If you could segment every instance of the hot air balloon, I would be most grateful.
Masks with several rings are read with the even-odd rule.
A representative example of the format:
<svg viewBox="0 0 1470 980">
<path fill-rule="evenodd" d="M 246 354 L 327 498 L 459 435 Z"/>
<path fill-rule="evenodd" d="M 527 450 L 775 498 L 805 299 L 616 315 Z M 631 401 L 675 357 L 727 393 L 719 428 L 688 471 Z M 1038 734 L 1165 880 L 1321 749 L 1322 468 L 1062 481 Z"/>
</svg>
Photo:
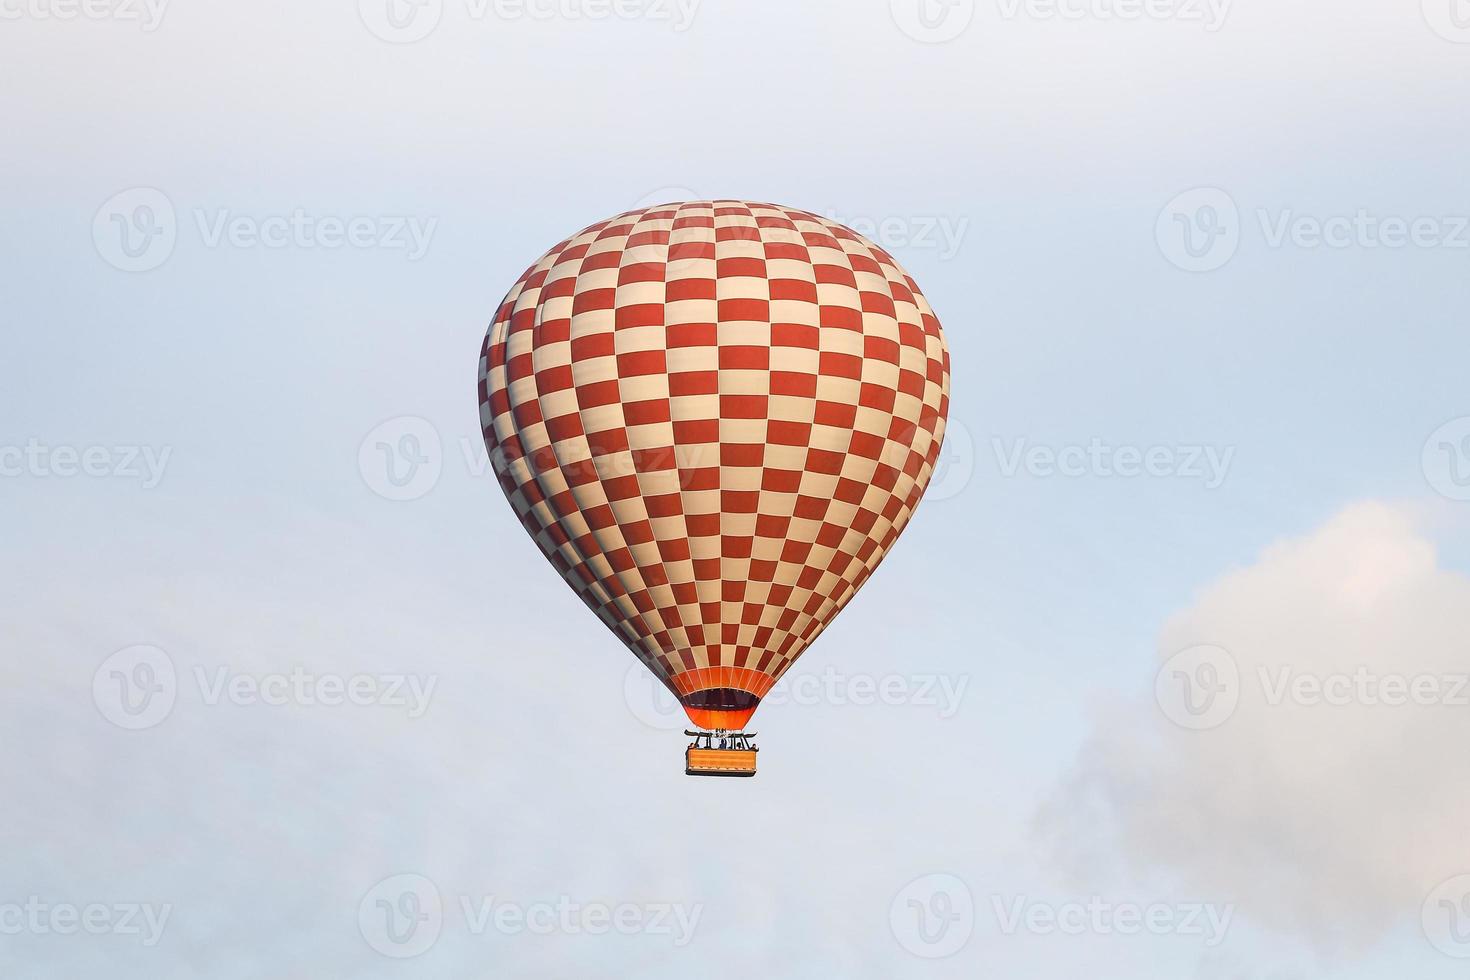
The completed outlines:
<svg viewBox="0 0 1470 980">
<path fill-rule="evenodd" d="M 744 730 L 761 699 L 862 587 L 907 524 L 933 472 L 943 437 L 949 398 L 949 357 L 940 325 L 915 283 L 884 249 L 840 224 L 806 211 L 768 204 L 722 200 L 674 203 L 630 211 L 590 226 L 545 252 L 508 291 L 489 328 L 478 365 L 482 429 L 494 471 L 517 516 L 544 555 L 585 603 L 677 698 L 695 727 L 685 769 L 692 774 L 752 775 L 756 752 Z"/>
</svg>

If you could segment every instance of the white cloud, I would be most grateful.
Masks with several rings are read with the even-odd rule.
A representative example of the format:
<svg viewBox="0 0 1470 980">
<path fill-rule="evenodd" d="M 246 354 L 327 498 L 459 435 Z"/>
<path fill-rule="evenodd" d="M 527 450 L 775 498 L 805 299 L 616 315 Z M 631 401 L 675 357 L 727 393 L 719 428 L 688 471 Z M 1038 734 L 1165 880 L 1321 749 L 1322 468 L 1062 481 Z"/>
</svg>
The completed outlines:
<svg viewBox="0 0 1470 980">
<path fill-rule="evenodd" d="M 1367 946 L 1396 924 L 1414 919 L 1435 885 L 1470 869 L 1470 842 L 1463 825 L 1470 808 L 1470 706 L 1461 679 L 1470 669 L 1470 579 L 1439 566 L 1435 549 L 1405 510 L 1377 502 L 1350 506 L 1312 534 L 1271 545 L 1252 566 L 1225 574 L 1165 625 L 1160 634 L 1159 663 L 1200 644 L 1224 648 L 1200 676 L 1200 656 L 1179 675 L 1170 663 L 1157 700 L 1124 706 L 1099 721 L 1076 767 L 1044 807 L 1038 825 L 1061 865 L 1084 877 L 1101 873 L 1118 856 L 1135 872 L 1164 875 L 1211 900 L 1238 903 L 1240 914 L 1266 926 L 1302 934 L 1324 950 L 1349 951 Z M 1202 731 L 1171 723 L 1170 685 L 1204 680 L 1239 696 L 1234 710 L 1208 712 Z"/>
</svg>

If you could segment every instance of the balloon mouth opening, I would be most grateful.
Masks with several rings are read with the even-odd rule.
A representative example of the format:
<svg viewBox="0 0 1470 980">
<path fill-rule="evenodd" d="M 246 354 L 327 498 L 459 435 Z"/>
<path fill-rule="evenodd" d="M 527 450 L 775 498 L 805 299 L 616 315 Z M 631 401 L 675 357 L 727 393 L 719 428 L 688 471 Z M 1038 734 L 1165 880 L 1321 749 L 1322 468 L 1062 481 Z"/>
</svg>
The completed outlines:
<svg viewBox="0 0 1470 980">
<path fill-rule="evenodd" d="M 744 728 L 760 703 L 760 697 L 747 691 L 732 688 L 712 688 L 692 692 L 681 697 L 680 701 L 692 723 L 702 729 L 714 731 L 739 731 Z"/>
</svg>

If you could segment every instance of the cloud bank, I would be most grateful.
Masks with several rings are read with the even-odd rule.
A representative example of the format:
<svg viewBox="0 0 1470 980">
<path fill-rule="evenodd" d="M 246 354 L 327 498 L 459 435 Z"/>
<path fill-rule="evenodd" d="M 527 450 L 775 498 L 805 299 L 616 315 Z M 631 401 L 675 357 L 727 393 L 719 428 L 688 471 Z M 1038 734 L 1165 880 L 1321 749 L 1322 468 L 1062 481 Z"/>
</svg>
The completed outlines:
<svg viewBox="0 0 1470 980">
<path fill-rule="evenodd" d="M 1074 769 L 1040 811 L 1040 836 L 1063 867 L 1085 879 L 1120 859 L 1129 870 L 1239 907 L 1240 914 L 1270 928 L 1301 934 L 1325 952 L 1362 950 L 1401 921 L 1416 919 L 1430 894 L 1444 882 L 1470 869 L 1470 840 L 1463 823 L 1470 806 L 1470 693 L 1464 680 L 1470 668 L 1470 579 L 1439 565 L 1435 548 L 1401 507 L 1369 502 L 1349 507 L 1313 533 L 1268 547 L 1253 565 L 1221 576 L 1160 630 L 1157 692 L 1146 703 L 1120 706 L 1099 721 Z"/>
</svg>

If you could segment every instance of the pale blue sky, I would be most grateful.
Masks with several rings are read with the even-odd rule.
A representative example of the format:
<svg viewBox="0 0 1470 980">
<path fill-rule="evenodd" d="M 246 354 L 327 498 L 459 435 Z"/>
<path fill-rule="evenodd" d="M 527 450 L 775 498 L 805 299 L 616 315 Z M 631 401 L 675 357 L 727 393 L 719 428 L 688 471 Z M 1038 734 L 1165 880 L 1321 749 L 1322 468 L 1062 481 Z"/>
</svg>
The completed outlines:
<svg viewBox="0 0 1470 980">
<path fill-rule="evenodd" d="M 934 44 L 909 36 L 904 2 L 699 4 L 683 31 L 674 5 L 629 3 L 637 18 L 478 16 L 469 0 L 444 0 L 437 27 L 413 44 L 380 39 L 382 5 L 177 2 L 152 29 L 119 17 L 64 21 L 29 2 L 0 26 L 3 337 L 0 448 L 44 454 L 0 478 L 8 622 L 0 721 L 8 805 L 0 840 L 0 929 L 8 902 L 171 906 L 155 946 L 129 935 L 0 934 L 0 973 L 29 977 L 745 976 L 1217 978 L 1459 976 L 1463 966 L 1424 938 L 1419 893 L 1332 860 L 1370 922 L 1348 943 L 1240 901 L 1219 947 L 1192 936 L 1006 933 L 993 902 L 1232 903 L 1224 877 L 1113 838 L 1103 819 L 1057 834 L 1040 814 L 1089 759 L 1111 707 L 1150 714 L 1165 629 L 1225 575 L 1360 501 L 1383 500 L 1417 516 L 1447 575 L 1470 568 L 1465 504 L 1435 490 L 1458 485 L 1420 459 L 1431 432 L 1470 413 L 1470 232 L 1463 232 L 1470 46 L 1434 3 L 1235 2 L 1217 31 L 1187 18 L 1195 3 L 1162 3 L 1175 16 L 1119 21 L 1103 3 L 1077 19 L 1047 18 L 1045 5 L 980 2 L 958 37 Z M 473 382 L 484 323 L 523 269 L 559 238 L 667 190 L 771 201 L 868 223 L 921 285 L 945 326 L 953 368 L 951 469 L 880 571 L 800 664 L 809 674 L 968 685 L 952 714 L 922 703 L 858 705 L 823 696 L 761 709 L 761 772 L 753 781 L 694 781 L 679 774 L 683 740 L 625 697 L 628 655 L 545 566 L 482 466 Z M 201 676 L 289 674 L 295 667 L 344 678 L 407 674 L 436 683 L 421 718 L 390 705 L 210 703 Z M 698 907 L 693 936 L 476 933 L 458 903 Z M 111 654 L 143 643 L 166 651 L 177 677 L 177 704 L 156 725 L 125 731 L 95 702 L 94 675 Z M 358 916 L 378 882 L 405 872 L 431 880 L 443 898 L 442 935 L 415 959 L 381 955 Z M 1229 455 L 1216 487 L 1200 476 L 1006 473 L 1012 451 L 1085 447 L 1094 439 L 1185 466 L 1196 450 Z M 424 418 L 441 443 L 439 480 L 415 500 L 389 500 L 359 452 L 370 431 Z M 974 933 L 948 958 L 903 932 L 908 883 L 936 873 L 961 879 L 975 901 Z M 1358 215 L 1434 220 L 1439 246 L 1272 246 L 1273 227 Z M 1235 206 L 1233 257 L 1211 272 L 1180 269 L 1170 202 L 1200 187 Z M 173 250 L 146 271 L 128 271 L 108 202 L 138 187 L 160 191 L 173 210 Z M 298 210 L 316 220 L 366 218 L 371 247 L 211 243 L 211 227 L 243 216 L 244 234 Z M 106 447 L 109 472 L 167 450 L 161 477 L 61 475 L 55 447 Z M 1313 801 L 1287 797 L 1235 839 L 1184 840 L 1190 850 L 1269 854 L 1277 824 Z M 1421 835 L 1464 812 L 1427 808 L 1381 833 Z M 1445 879 L 1470 870 L 1470 854 L 1415 855 Z M 399 221 L 426 232 L 423 256 L 393 246 Z M 929 9 L 938 25 L 968 15 L 963 1 Z M 1054 855 L 1079 849 L 1104 855 L 1083 869 Z M 1464 774 L 1441 758 L 1417 758 L 1411 769 Z M 1403 790 L 1365 782 L 1365 797 Z"/>
</svg>

